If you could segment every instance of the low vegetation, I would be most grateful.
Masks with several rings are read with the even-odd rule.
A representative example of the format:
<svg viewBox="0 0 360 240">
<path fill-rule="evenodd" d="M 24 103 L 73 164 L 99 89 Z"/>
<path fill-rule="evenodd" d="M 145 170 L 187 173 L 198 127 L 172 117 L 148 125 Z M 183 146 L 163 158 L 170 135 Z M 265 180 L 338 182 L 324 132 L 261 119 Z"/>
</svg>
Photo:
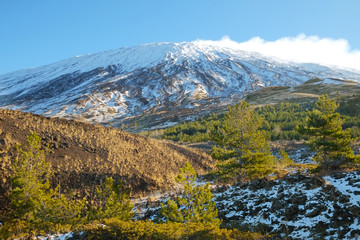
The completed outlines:
<svg viewBox="0 0 360 240">
<path fill-rule="evenodd" d="M 76 199 L 73 195 L 60 193 L 60 184 L 54 188 L 50 187 L 49 180 L 52 174 L 51 165 L 45 161 L 45 151 L 41 149 L 41 138 L 35 133 L 31 133 L 24 147 L 17 147 L 18 156 L 13 157 L 11 167 L 12 172 L 11 181 L 12 185 L 9 194 L 10 202 L 10 211 L 1 218 L 3 222 L 0 228 L 0 237 L 4 239 L 28 237 L 81 229 L 81 233 L 75 234 L 73 238 L 88 239 L 206 239 L 263 239 L 262 234 L 252 233 L 244 233 L 236 229 L 223 229 L 219 227 L 220 221 L 217 217 L 217 211 L 208 183 L 204 186 L 195 186 L 196 174 L 195 169 L 187 163 L 176 180 L 184 185 L 184 191 L 176 203 L 170 199 L 166 206 L 162 206 L 162 214 L 166 219 L 165 223 L 154 224 L 150 221 L 131 221 L 133 216 L 132 205 L 129 200 L 129 192 L 122 189 L 122 183 L 115 185 L 112 178 L 107 178 L 105 182 L 96 189 L 96 195 L 89 199 Z"/>
<path fill-rule="evenodd" d="M 125 222 L 117 219 L 108 219 L 103 221 L 101 225 L 97 224 L 85 225 L 84 232 L 80 237 L 88 239 L 114 239 L 157 240 L 166 240 L 187 239 L 191 240 L 200 239 L 210 239 L 233 240 L 231 239 L 251 240 L 270 239 L 270 237 L 258 233 L 244 232 L 235 228 L 231 229 L 221 228 L 217 226 L 203 223 L 196 223 L 192 222 L 182 223 L 172 222 L 168 223 L 156 224 L 150 221 Z"/>
</svg>

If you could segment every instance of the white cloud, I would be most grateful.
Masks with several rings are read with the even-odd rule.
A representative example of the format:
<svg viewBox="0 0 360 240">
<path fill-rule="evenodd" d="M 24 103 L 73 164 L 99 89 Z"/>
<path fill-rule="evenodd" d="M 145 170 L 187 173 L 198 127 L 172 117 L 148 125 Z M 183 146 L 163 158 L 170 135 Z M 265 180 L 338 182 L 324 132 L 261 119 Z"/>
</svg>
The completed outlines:
<svg viewBox="0 0 360 240">
<path fill-rule="evenodd" d="M 203 42 L 216 44 L 221 46 L 235 48 L 247 51 L 253 51 L 258 52 L 264 55 L 278 57 L 276 58 L 297 62 L 303 62 L 317 63 L 329 66 L 338 66 L 360 70 L 360 51 L 351 49 L 350 45 L 346 39 L 341 39 L 321 38 L 317 36 L 308 36 L 301 34 L 295 37 L 286 37 L 273 41 L 267 41 L 259 37 L 255 37 L 245 42 L 236 42 L 231 40 L 229 36 L 225 36 L 219 41 L 207 41 L 197 40 Z"/>
</svg>

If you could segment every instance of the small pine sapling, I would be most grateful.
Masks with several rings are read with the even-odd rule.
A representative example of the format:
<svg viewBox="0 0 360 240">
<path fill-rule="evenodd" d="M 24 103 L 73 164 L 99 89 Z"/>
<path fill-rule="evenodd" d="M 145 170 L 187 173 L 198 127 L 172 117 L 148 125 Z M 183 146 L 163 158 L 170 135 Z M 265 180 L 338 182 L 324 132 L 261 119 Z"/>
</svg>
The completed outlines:
<svg viewBox="0 0 360 240">
<path fill-rule="evenodd" d="M 168 200 L 166 204 L 161 204 L 161 216 L 165 217 L 168 222 L 176 222 L 185 223 L 190 222 L 211 224 L 216 226 L 220 225 L 221 221 L 217 218 L 218 212 L 215 206 L 215 202 L 212 202 L 213 196 L 209 187 L 209 183 L 204 184 L 206 185 L 200 186 L 195 184 L 197 178 L 195 169 L 188 163 L 184 167 L 180 169 L 180 173 L 175 180 L 184 187 L 183 192 L 178 196 L 177 200 Z"/>
</svg>

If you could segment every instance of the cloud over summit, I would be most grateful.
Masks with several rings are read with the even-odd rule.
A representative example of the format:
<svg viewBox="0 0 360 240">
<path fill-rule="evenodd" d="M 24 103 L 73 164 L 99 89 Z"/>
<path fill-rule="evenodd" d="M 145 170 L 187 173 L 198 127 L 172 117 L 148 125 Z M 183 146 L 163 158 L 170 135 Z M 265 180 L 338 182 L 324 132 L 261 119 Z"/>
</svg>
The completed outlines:
<svg viewBox="0 0 360 240">
<path fill-rule="evenodd" d="M 316 63 L 329 66 L 336 66 L 360 70 L 360 50 L 351 49 L 349 42 L 345 39 L 341 39 L 321 38 L 317 36 L 308 36 L 301 34 L 295 37 L 286 37 L 273 41 L 267 41 L 259 37 L 255 37 L 245 42 L 238 42 L 231 40 L 229 36 L 224 36 L 220 41 L 209 41 L 197 40 L 200 42 L 204 42 L 216 44 L 225 47 L 240 49 L 246 51 L 251 51 L 258 52 L 264 55 L 276 57 L 280 59 L 297 62 L 305 63 Z"/>
</svg>

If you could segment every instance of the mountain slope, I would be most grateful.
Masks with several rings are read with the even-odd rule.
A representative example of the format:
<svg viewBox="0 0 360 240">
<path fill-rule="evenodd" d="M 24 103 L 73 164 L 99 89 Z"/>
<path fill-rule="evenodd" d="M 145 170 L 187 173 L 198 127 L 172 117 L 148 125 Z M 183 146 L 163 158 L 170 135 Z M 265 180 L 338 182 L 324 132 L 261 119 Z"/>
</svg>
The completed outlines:
<svg viewBox="0 0 360 240">
<path fill-rule="evenodd" d="M 230 103 L 237 100 L 245 94 L 266 86 L 294 86 L 316 77 L 327 79 L 345 79 L 360 82 L 360 74 L 343 70 L 330 68 L 314 64 L 299 64 L 283 62 L 262 56 L 258 54 L 201 42 L 192 42 L 188 43 L 157 43 L 118 49 L 85 56 L 79 56 L 41 67 L 13 72 L 0 76 L 0 106 L 13 109 L 18 109 L 43 115 L 82 119 L 90 122 L 105 123 L 112 121 L 119 123 L 129 118 L 136 116 L 170 111 L 177 114 L 184 110 L 208 109 L 213 106 Z"/>
<path fill-rule="evenodd" d="M 15 143 L 22 145 L 26 140 L 26 136 L 32 131 L 37 132 L 42 139 L 43 146 L 49 145 L 50 153 L 48 153 L 46 159 L 50 162 L 55 173 L 53 184 L 61 184 L 61 189 L 70 189 L 80 196 L 88 195 L 94 189 L 93 185 L 98 184 L 107 177 L 112 176 L 116 181 L 123 180 L 126 186 L 130 186 L 132 195 L 137 195 L 147 192 L 167 190 L 172 188 L 180 168 L 188 162 L 194 166 L 200 174 L 207 172 L 214 168 L 214 161 L 206 154 L 197 150 L 181 146 L 171 142 L 156 140 L 139 136 L 116 129 L 69 120 L 56 118 L 50 118 L 12 110 L 0 109 L 0 206 L 4 206 L 2 200 L 9 185 L 10 167 L 10 161 L 16 154 L 14 147 Z"/>
</svg>

